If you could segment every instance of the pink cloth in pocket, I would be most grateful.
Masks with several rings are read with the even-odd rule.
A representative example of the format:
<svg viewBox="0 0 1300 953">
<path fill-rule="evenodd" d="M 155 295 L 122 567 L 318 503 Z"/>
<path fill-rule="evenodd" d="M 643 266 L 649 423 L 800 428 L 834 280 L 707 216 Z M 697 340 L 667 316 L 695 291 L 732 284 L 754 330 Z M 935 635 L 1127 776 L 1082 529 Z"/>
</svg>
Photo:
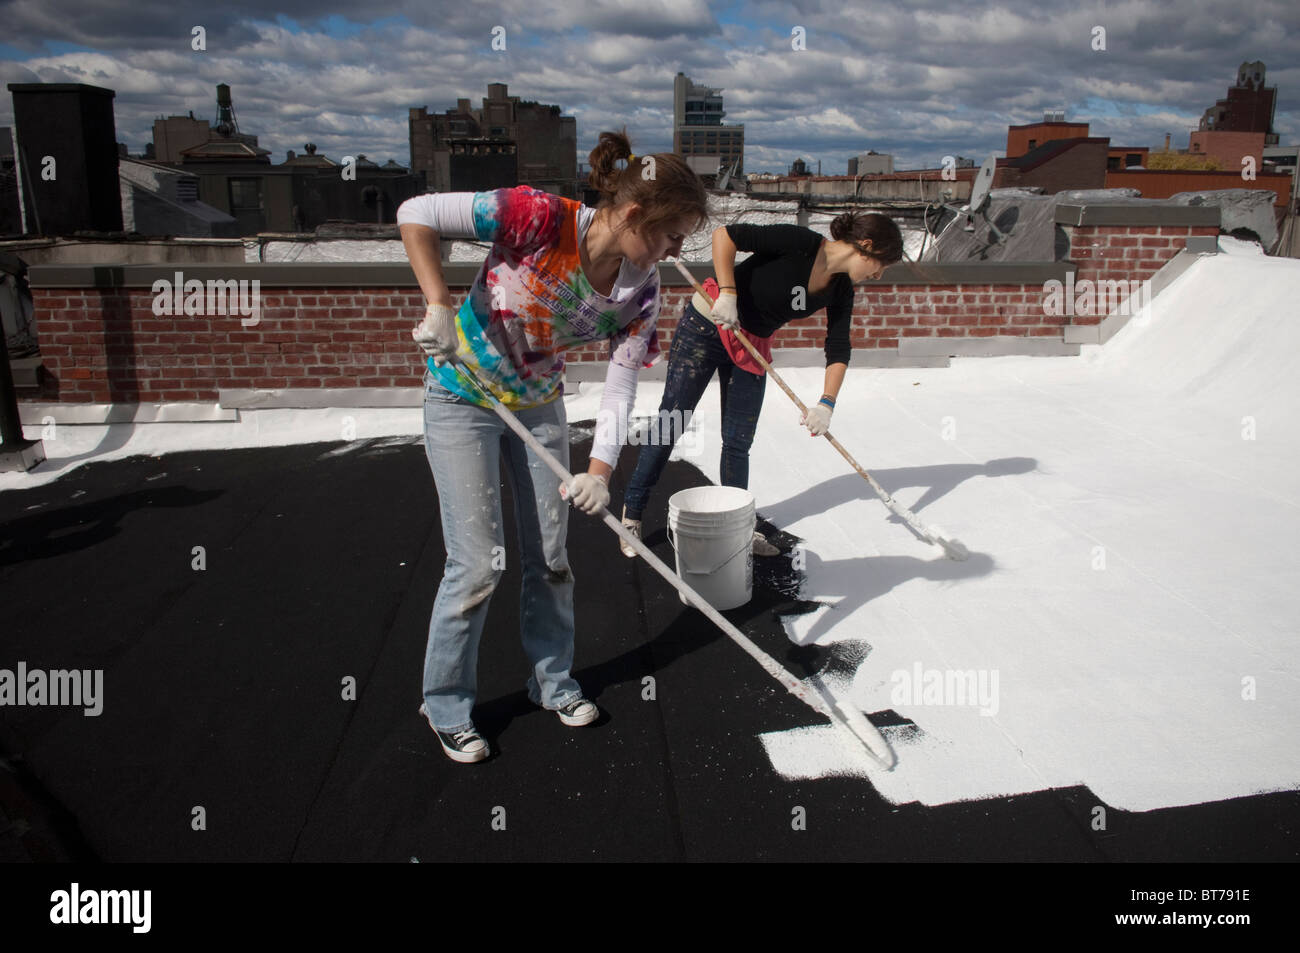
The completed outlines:
<svg viewBox="0 0 1300 953">
<path fill-rule="evenodd" d="M 730 358 L 737 367 L 750 373 L 761 375 L 765 373 L 764 369 L 737 338 L 736 334 L 728 329 L 719 326 L 718 330 L 721 341 Z M 772 337 L 761 337 L 745 332 L 757 352 L 770 364 L 772 359 L 771 353 Z M 712 300 L 716 300 L 719 290 L 716 280 L 710 276 L 703 284 L 704 293 Z"/>
</svg>

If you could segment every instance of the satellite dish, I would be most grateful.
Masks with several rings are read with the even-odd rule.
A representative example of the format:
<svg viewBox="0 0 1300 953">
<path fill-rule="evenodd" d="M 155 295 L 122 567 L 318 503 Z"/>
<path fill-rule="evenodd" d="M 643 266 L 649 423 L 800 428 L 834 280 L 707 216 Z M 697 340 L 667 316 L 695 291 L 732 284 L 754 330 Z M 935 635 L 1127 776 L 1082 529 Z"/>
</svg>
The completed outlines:
<svg viewBox="0 0 1300 953">
<path fill-rule="evenodd" d="M 1003 244 L 1007 237 L 989 220 L 987 212 L 990 201 L 990 191 L 992 187 L 996 166 L 996 156 L 989 156 L 981 166 L 975 178 L 970 199 L 965 213 L 966 219 L 963 229 L 972 233 L 975 229 L 975 216 L 979 215 L 994 237 L 994 243 Z"/>
<path fill-rule="evenodd" d="M 985 160 L 975 178 L 969 202 L 969 215 L 977 214 L 985 210 L 994 177 L 997 157 L 991 156 Z"/>
<path fill-rule="evenodd" d="M 728 168 L 721 171 L 721 174 L 716 183 L 715 188 L 721 191 L 726 191 L 731 179 L 736 173 L 739 164 L 739 160 Z"/>
<path fill-rule="evenodd" d="M 987 211 L 990 201 L 990 194 L 996 170 L 996 156 L 990 156 L 982 164 L 973 183 L 969 204 L 960 207 L 952 203 L 953 193 L 951 189 L 944 189 L 941 202 L 928 205 L 923 213 L 923 221 L 926 231 L 926 240 L 933 238 L 937 244 L 939 235 L 933 234 L 930 224 L 931 213 L 937 209 L 939 213 L 938 222 L 942 227 L 940 232 L 956 225 L 964 217 L 963 230 L 970 232 L 975 230 L 975 215 L 979 216 L 988 227 L 995 243 L 1000 244 L 1005 243 L 1006 237 L 988 218 Z M 925 241 L 917 260 L 924 256 Z M 944 220 L 945 209 L 952 217 Z"/>
</svg>

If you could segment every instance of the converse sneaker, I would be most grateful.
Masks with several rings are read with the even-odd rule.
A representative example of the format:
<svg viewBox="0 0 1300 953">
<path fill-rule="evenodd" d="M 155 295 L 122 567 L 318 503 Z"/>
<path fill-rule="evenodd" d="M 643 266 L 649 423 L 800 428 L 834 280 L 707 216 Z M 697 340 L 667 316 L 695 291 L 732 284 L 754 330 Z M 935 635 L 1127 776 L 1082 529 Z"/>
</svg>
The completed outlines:
<svg viewBox="0 0 1300 953">
<path fill-rule="evenodd" d="M 486 759 L 490 753 L 489 746 L 471 724 L 470 729 L 454 732 L 445 732 L 434 727 L 435 733 L 447 756 L 452 760 L 463 763 L 472 763 Z M 422 704 L 419 709 L 420 714 L 428 720 L 428 716 L 425 708 Z"/>
<path fill-rule="evenodd" d="M 770 542 L 759 532 L 755 531 L 753 535 L 752 546 L 753 555 L 761 557 L 770 557 L 778 555 L 780 551 L 777 547 Z"/>
<path fill-rule="evenodd" d="M 633 536 L 639 540 L 642 538 L 641 531 L 641 521 L 629 519 L 625 514 L 622 519 L 622 526 Z M 625 540 L 620 537 L 620 547 L 621 551 L 626 557 L 633 558 L 638 555 L 637 551 Z"/>
<path fill-rule="evenodd" d="M 562 723 L 569 727 L 585 726 L 595 721 L 599 716 L 599 709 L 592 703 L 584 698 L 580 697 L 556 711 L 558 716 Z"/>
</svg>

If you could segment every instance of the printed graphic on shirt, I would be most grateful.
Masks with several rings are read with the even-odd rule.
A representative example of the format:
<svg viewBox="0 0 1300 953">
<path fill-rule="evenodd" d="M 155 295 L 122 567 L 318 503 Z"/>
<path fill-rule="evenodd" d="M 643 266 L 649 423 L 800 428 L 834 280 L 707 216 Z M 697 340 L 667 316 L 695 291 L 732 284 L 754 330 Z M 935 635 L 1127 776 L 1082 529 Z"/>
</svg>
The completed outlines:
<svg viewBox="0 0 1300 953">
<path fill-rule="evenodd" d="M 581 268 L 578 233 L 579 203 L 523 186 L 474 194 L 473 219 L 477 238 L 493 245 L 457 316 L 460 345 L 457 358 L 507 407 L 522 408 L 543 404 L 558 396 L 567 348 L 608 338 L 612 360 L 629 367 L 651 366 L 659 357 L 656 331 L 659 301 L 659 283 L 656 271 L 624 301 L 612 301 L 594 290 Z M 487 405 L 467 380 L 450 364 L 437 368 L 430 359 L 429 368 L 441 385 L 476 404 Z"/>
</svg>

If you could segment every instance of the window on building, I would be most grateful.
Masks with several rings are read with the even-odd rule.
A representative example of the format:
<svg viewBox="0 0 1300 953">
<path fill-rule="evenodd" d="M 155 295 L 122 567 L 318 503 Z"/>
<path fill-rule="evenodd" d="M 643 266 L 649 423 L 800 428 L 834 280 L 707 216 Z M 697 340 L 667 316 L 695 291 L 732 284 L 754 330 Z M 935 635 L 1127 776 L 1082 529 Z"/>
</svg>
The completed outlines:
<svg viewBox="0 0 1300 953">
<path fill-rule="evenodd" d="M 1119 171 L 1121 167 L 1120 164 L 1120 156 L 1108 156 L 1107 161 L 1107 170 L 1112 171 Z"/>
<path fill-rule="evenodd" d="M 261 210 L 262 204 L 261 178 L 232 178 L 228 180 L 231 213 L 240 211 Z"/>
<path fill-rule="evenodd" d="M 1028 139 L 1028 148 L 1032 149 L 1036 148 L 1037 144 L 1037 139 Z"/>
<path fill-rule="evenodd" d="M 1141 165 L 1142 161 L 1142 154 L 1130 153 L 1125 155 L 1125 166 L 1128 167 Z"/>
</svg>

